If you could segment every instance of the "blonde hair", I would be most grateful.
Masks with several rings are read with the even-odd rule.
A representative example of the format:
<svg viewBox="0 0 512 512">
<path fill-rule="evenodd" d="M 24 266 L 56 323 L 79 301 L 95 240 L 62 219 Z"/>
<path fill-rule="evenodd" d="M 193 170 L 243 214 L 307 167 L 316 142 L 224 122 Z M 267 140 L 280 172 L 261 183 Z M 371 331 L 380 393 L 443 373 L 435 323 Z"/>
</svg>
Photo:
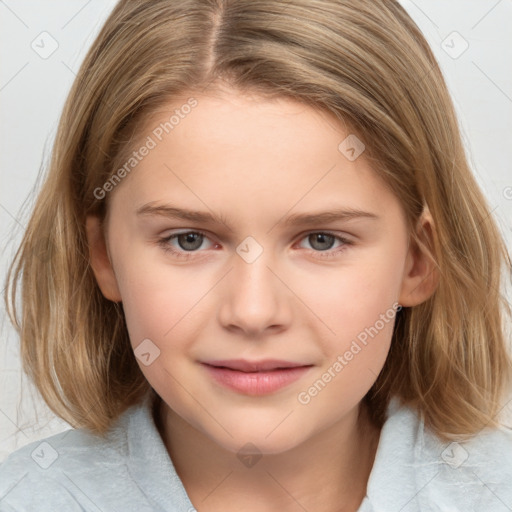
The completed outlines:
<svg viewBox="0 0 512 512">
<path fill-rule="evenodd" d="M 108 199 L 98 200 L 93 192 L 113 176 L 148 117 L 179 94 L 212 89 L 223 83 L 247 93 L 270 97 L 287 97 L 333 114 L 366 144 L 365 155 L 399 199 L 407 217 L 411 237 L 434 261 L 440 277 L 436 292 L 422 304 L 402 310 L 397 317 L 390 352 L 382 372 L 364 399 L 375 425 L 382 425 L 391 395 L 416 408 L 429 426 L 443 439 L 474 435 L 485 426 L 497 426 L 496 416 L 510 380 L 512 364 L 504 339 L 505 318 L 510 318 L 510 308 L 500 292 L 502 268 L 510 272 L 511 260 L 487 203 L 468 166 L 452 102 L 436 60 L 419 29 L 396 0 L 295 0 L 291 3 L 273 0 L 123 0 L 117 4 L 83 62 L 62 113 L 47 175 L 23 239 L 8 273 L 5 298 L 11 319 L 20 334 L 23 367 L 53 412 L 75 427 L 86 427 L 101 436 L 126 408 L 139 402 L 150 388 L 133 355 L 121 306 L 104 298 L 91 271 L 85 228 L 86 215 L 106 216 Z M 431 247 L 423 246 L 415 230 L 420 215 L 427 208 L 435 225 Z M 16 296 L 21 293 L 21 318 L 16 310 Z"/>
</svg>

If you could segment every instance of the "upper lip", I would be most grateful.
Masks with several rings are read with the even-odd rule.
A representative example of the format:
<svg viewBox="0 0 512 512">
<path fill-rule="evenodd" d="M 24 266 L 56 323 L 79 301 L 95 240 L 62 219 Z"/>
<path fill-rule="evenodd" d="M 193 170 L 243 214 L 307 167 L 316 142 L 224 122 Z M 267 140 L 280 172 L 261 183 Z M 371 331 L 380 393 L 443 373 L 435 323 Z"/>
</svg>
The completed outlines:
<svg viewBox="0 0 512 512">
<path fill-rule="evenodd" d="M 242 359 L 235 359 L 231 360 L 225 360 L 205 361 L 203 364 L 216 367 L 224 367 L 229 369 L 248 372 L 268 371 L 283 368 L 294 368 L 298 367 L 311 366 L 310 364 L 306 364 L 274 359 L 269 359 L 257 361 L 250 361 Z"/>
</svg>

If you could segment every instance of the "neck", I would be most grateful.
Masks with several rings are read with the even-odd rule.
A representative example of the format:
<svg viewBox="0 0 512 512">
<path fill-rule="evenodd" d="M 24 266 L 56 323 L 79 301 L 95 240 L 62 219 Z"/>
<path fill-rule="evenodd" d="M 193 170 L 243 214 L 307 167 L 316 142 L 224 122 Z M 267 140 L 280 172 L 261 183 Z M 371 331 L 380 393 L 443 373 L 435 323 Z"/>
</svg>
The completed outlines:
<svg viewBox="0 0 512 512">
<path fill-rule="evenodd" d="M 200 512 L 209 512 L 243 510 L 250 512 L 260 512 L 278 509 L 283 512 L 302 510 L 314 510 L 320 512 L 356 512 L 366 494 L 367 482 L 372 469 L 379 438 L 380 430 L 370 423 L 366 408 L 353 410 L 347 417 L 294 448 L 278 454 L 265 454 L 254 463 L 255 459 L 244 465 L 236 455 L 218 445 L 203 433 L 191 426 L 159 399 L 155 419 L 162 438 L 178 474 L 195 508 Z"/>
</svg>

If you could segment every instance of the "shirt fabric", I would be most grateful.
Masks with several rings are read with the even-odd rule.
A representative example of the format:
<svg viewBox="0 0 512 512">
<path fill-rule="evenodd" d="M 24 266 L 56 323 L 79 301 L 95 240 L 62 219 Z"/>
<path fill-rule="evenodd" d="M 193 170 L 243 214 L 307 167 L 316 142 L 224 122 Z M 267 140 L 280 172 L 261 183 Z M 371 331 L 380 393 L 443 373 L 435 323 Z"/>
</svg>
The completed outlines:
<svg viewBox="0 0 512 512">
<path fill-rule="evenodd" d="M 69 430 L 26 445 L 9 455 L 0 466 L 0 512 L 83 512 L 196 512 L 176 472 L 153 418 L 154 393 L 149 393 L 142 403 L 125 410 L 103 439 L 82 428 Z M 388 417 L 382 429 L 374 462 L 367 486 L 367 494 L 357 512 L 471 512 L 512 512 L 512 428 L 485 429 L 465 443 L 444 443 L 424 426 L 423 422 L 411 408 L 399 404 L 398 398 L 392 398 L 388 408 Z"/>
</svg>

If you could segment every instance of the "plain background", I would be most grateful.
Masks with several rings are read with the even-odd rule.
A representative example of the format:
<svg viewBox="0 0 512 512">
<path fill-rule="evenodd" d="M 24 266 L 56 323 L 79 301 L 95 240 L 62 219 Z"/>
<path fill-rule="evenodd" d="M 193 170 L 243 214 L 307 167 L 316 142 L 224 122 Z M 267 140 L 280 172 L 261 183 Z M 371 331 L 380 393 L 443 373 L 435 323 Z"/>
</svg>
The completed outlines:
<svg viewBox="0 0 512 512">
<path fill-rule="evenodd" d="M 0 266 L 3 289 L 7 267 L 19 242 L 33 202 L 39 171 L 49 154 L 57 123 L 64 101 L 81 62 L 99 29 L 116 2 L 112 0 L 55 0 L 46 2 L 34 0 L 0 0 L 0 98 L 2 115 L 0 125 L 1 186 L 0 191 L 0 233 L 2 252 Z M 489 202 L 510 249 L 512 248 L 512 175 L 510 163 L 512 159 L 512 33 L 512 2 L 505 0 L 400 0 L 403 5 L 425 34 L 443 70 L 458 113 L 470 164 Z M 0 322 L 0 460 L 19 447 L 69 428 L 68 424 L 53 415 L 21 370 L 17 335 L 7 320 L 2 303 Z"/>
</svg>

